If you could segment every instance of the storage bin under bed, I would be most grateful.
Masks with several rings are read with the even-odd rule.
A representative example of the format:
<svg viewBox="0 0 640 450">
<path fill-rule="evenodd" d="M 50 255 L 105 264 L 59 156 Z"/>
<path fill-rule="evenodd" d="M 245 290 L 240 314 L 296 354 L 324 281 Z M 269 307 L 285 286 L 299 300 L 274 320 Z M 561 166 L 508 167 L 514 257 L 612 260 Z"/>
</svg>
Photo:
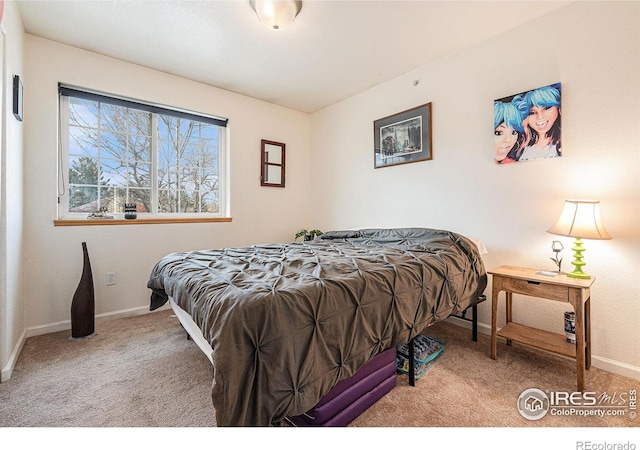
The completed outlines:
<svg viewBox="0 0 640 450">
<path fill-rule="evenodd" d="M 396 366 L 398 371 L 404 374 L 409 374 L 410 361 L 409 352 L 409 345 L 414 344 L 414 375 L 416 380 L 421 378 L 435 363 L 442 355 L 447 345 L 439 339 L 424 335 L 418 335 L 408 344 L 404 344 L 397 347 L 396 362 Z"/>
</svg>

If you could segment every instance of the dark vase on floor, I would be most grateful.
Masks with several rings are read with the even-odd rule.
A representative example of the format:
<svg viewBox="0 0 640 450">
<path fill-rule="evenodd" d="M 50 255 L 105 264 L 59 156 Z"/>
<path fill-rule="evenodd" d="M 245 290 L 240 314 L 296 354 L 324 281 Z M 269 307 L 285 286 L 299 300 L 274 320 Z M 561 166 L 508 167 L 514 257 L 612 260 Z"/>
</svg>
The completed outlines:
<svg viewBox="0 0 640 450">
<path fill-rule="evenodd" d="M 72 334 L 71 339 L 81 339 L 91 337 L 94 333 L 95 311 L 95 298 L 92 272 L 86 242 L 82 242 L 83 256 L 83 269 L 81 278 L 72 300 L 71 309 L 71 324 Z"/>
</svg>

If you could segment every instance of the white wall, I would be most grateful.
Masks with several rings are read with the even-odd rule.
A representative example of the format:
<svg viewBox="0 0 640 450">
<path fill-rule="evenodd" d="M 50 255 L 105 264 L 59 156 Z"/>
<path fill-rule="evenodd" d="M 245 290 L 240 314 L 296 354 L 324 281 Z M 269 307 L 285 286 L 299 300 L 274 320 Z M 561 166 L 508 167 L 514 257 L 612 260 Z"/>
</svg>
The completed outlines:
<svg viewBox="0 0 640 450">
<path fill-rule="evenodd" d="M 27 34 L 25 40 L 25 145 L 27 170 L 25 174 L 25 303 L 26 325 L 31 335 L 59 328 L 69 328 L 70 303 L 82 271 L 81 242 L 86 241 L 92 266 L 96 293 L 96 315 L 132 310 L 148 312 L 150 292 L 146 285 L 152 266 L 163 256 L 170 252 L 293 240 L 295 232 L 306 225 L 310 170 L 310 116 L 222 90 L 32 36 Z M 231 179 L 231 223 L 55 227 L 57 188 L 57 82 L 62 82 L 106 92 L 229 118 Z M 285 188 L 261 187 L 259 179 L 261 138 L 287 143 L 287 175 Z M 117 286 L 105 286 L 106 272 L 117 272 Z"/>
<path fill-rule="evenodd" d="M 490 252 L 484 259 L 488 270 L 503 263 L 553 270 L 551 240 L 559 239 L 565 245 L 563 270 L 572 270 L 572 240 L 545 233 L 559 215 L 566 198 L 600 198 L 604 223 L 614 240 L 585 242 L 585 271 L 597 276 L 592 291 L 592 330 L 594 365 L 640 378 L 640 177 L 640 15 L 640 2 L 578 2 L 481 44 L 448 56 L 312 115 L 312 179 L 313 227 L 324 229 L 419 226 L 447 229 L 482 239 Z M 559 81 L 562 85 L 563 157 L 500 166 L 493 163 L 493 100 Z M 433 160 L 377 169 L 373 169 L 373 121 L 431 101 L 433 118 Z M 534 303 L 525 296 L 514 297 L 514 320 L 563 334 L 563 311 L 572 309 L 564 303 L 539 301 Z M 490 301 L 479 307 L 485 333 L 490 320 Z"/>
<path fill-rule="evenodd" d="M 21 20 L 14 2 L 5 2 L 2 21 L 3 39 L 3 58 L 2 89 L 2 123 L 0 192 L 2 196 L 0 202 L 0 380 L 7 379 L 20 351 L 24 333 L 25 315 L 23 301 L 23 268 L 21 263 L 23 256 L 23 123 L 16 120 L 12 113 L 12 85 L 13 75 L 23 76 L 23 40 L 24 32 Z"/>
</svg>

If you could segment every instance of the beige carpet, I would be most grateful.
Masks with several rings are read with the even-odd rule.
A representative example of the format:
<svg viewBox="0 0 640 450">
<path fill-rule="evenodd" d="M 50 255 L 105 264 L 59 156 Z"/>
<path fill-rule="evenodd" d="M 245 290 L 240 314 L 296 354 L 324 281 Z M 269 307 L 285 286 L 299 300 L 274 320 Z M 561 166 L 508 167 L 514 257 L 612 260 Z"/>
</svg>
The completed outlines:
<svg viewBox="0 0 640 450">
<path fill-rule="evenodd" d="M 96 325 L 97 336 L 81 341 L 69 341 L 69 331 L 28 338 L 10 380 L 0 384 L 0 427 L 215 427 L 215 417 L 210 398 L 212 372 L 209 361 L 186 335 L 171 311 L 166 310 L 136 317 L 100 322 Z M 540 420 L 532 421 L 521 417 L 516 406 L 517 398 L 525 389 L 538 388 L 544 391 L 575 391 L 575 366 L 573 361 L 523 347 L 499 344 L 497 361 L 489 358 L 489 336 L 479 335 L 479 342 L 471 342 L 469 330 L 444 322 L 431 327 L 427 333 L 444 341 L 447 347 L 437 364 L 413 387 L 409 386 L 405 376 L 398 376 L 397 387 L 356 419 L 351 427 L 615 427 L 628 429 L 640 426 L 640 419 L 629 419 L 628 392 L 640 389 L 640 382 L 594 368 L 587 372 L 587 388 L 599 396 L 608 395 L 610 400 L 605 406 L 626 400 L 625 416 L 555 416 L 548 414 Z"/>
<path fill-rule="evenodd" d="M 186 339 L 186 334 L 169 310 L 145 315 L 96 323 L 96 335 L 88 339 L 71 341 L 69 331 L 48 334 L 27 339 L 11 378 L 0 385 L 0 426 L 57 427 L 171 427 L 210 426 L 215 424 L 210 394 L 212 378 L 212 370 L 209 361 L 193 342 Z"/>
</svg>

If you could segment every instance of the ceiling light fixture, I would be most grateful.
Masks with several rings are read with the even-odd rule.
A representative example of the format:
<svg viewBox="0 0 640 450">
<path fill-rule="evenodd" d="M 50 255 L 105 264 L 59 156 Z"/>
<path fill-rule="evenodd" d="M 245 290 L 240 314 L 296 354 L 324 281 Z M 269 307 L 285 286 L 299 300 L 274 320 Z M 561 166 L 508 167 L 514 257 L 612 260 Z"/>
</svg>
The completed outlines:
<svg viewBox="0 0 640 450">
<path fill-rule="evenodd" d="M 302 0 L 250 0 L 250 4 L 255 11 L 260 22 L 269 28 L 275 30 L 279 30 L 284 28 L 292 23 L 300 12 L 302 7 Z"/>
</svg>

